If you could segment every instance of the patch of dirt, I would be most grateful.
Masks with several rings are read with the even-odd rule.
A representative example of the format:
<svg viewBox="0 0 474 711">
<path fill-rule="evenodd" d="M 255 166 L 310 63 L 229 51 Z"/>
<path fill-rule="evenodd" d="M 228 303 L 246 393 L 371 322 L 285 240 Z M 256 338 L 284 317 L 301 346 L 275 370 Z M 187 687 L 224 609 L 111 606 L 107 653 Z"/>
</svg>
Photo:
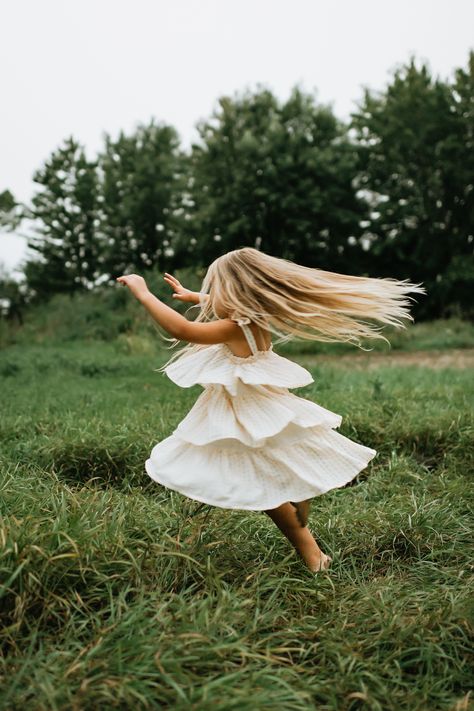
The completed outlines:
<svg viewBox="0 0 474 711">
<path fill-rule="evenodd" d="M 299 356 L 296 360 L 303 365 L 315 365 L 319 363 L 327 363 L 337 367 L 355 367 L 360 369 L 369 370 L 380 367 L 395 366 L 420 366 L 433 369 L 454 368 L 461 369 L 474 368 L 474 349 L 429 350 L 410 352 L 403 352 L 383 353 L 379 352 L 367 353 L 353 353 L 341 355 L 333 355 L 321 354 L 313 356 Z"/>
</svg>

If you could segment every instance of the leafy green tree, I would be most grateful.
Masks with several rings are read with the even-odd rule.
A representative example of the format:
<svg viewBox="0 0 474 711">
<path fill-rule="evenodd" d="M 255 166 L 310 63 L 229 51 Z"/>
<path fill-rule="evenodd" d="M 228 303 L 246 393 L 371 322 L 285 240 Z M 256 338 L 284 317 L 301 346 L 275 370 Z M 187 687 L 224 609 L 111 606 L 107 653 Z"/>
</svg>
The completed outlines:
<svg viewBox="0 0 474 711">
<path fill-rule="evenodd" d="M 166 125 L 155 125 L 153 121 L 147 126 L 140 126 L 130 137 L 121 132 L 117 140 L 112 140 L 107 134 L 105 149 L 99 157 L 101 187 L 99 199 L 101 203 L 100 240 L 103 247 L 101 262 L 103 272 L 113 277 L 120 274 L 152 267 L 165 268 L 173 261 L 174 252 L 172 243 L 181 222 L 180 195 L 183 178 L 183 157 L 179 149 L 179 138 L 174 128 Z"/>
<path fill-rule="evenodd" d="M 315 105 L 313 97 L 295 88 L 287 102 L 280 104 L 270 91 L 265 90 L 235 98 L 223 97 L 219 99 L 219 107 L 210 119 L 197 124 L 202 143 L 193 145 L 191 159 L 192 183 L 187 226 L 180 238 L 186 240 L 188 261 L 207 264 L 213 259 L 229 250 L 250 245 L 272 254 L 310 265 L 342 270 L 353 267 L 355 253 L 361 250 L 358 241 L 361 230 L 359 223 L 366 214 L 365 203 L 357 198 L 352 184 L 358 159 L 356 150 L 347 136 L 345 126 L 338 122 L 329 108 Z"/>
<path fill-rule="evenodd" d="M 371 208 L 363 237 L 374 272 L 382 276 L 408 277 L 425 283 L 429 296 L 414 308 L 416 313 L 432 316 L 443 315 L 452 296 L 441 285 L 449 271 L 459 274 L 458 256 L 472 257 L 473 194 L 472 107 L 473 59 L 471 54 L 468 73 L 459 70 L 454 87 L 438 79 L 433 80 L 426 65 L 416 66 L 414 59 L 395 71 L 392 81 L 385 91 L 378 94 L 365 90 L 363 99 L 352 118 L 352 126 L 359 146 L 360 166 L 356 184 Z"/>
<path fill-rule="evenodd" d="M 445 139 L 440 157 L 444 166 L 445 223 L 450 246 L 449 261 L 438 282 L 438 299 L 441 313 L 456 313 L 474 318 L 474 150 L 474 52 L 470 51 L 467 70 L 460 68 L 455 71 L 455 80 L 451 86 L 450 103 L 451 120 L 450 133 Z"/>
<path fill-rule="evenodd" d="M 57 292 L 73 293 L 93 286 L 100 273 L 97 268 L 100 247 L 95 236 L 97 221 L 97 179 L 96 162 L 87 160 L 83 148 L 71 137 L 64 141 L 64 145 L 54 152 L 41 169 L 35 172 L 33 179 L 42 188 L 32 197 L 32 206 L 25 212 L 25 216 L 33 220 L 34 230 L 27 242 L 29 248 L 39 255 L 39 259 L 27 259 L 24 269 L 28 285 L 39 299 Z"/>
</svg>

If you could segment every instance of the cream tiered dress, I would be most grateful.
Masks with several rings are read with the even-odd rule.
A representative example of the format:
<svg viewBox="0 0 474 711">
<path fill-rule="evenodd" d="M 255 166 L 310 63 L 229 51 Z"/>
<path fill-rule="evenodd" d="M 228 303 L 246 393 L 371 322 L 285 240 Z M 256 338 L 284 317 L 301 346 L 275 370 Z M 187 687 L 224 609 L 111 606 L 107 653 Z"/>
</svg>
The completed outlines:
<svg viewBox="0 0 474 711">
<path fill-rule="evenodd" d="M 206 346 L 178 358 L 165 369 L 167 376 L 178 385 L 185 388 L 198 384 L 204 388 L 194 405 L 172 434 L 154 446 L 145 464 L 147 474 L 157 482 L 200 502 L 223 508 L 259 511 L 274 508 L 285 502 L 300 502 L 344 485 L 355 477 L 376 454 L 375 450 L 354 442 L 334 430 L 341 424 L 341 416 L 311 401 L 290 393 L 289 389 L 305 386 L 314 381 L 309 371 L 290 360 L 275 353 L 272 346 L 263 352 L 258 349 L 247 318 L 236 319 L 243 330 L 252 352 L 250 357 L 235 356 L 225 344 Z"/>
</svg>

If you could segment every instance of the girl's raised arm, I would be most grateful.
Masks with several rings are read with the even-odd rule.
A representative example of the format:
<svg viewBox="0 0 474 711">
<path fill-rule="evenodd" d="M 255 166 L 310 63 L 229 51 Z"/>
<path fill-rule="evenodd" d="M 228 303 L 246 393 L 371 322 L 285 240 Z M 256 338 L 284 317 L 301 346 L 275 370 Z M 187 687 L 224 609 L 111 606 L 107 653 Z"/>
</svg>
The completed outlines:
<svg viewBox="0 0 474 711">
<path fill-rule="evenodd" d="M 240 337 L 240 328 L 236 322 L 229 319 L 222 319 L 207 323 L 197 323 L 189 321 L 164 303 L 150 292 L 143 277 L 134 274 L 117 277 L 118 282 L 127 286 L 133 294 L 147 310 L 155 321 L 167 331 L 170 335 L 179 340 L 184 340 L 192 343 L 205 344 L 224 343 Z"/>
</svg>

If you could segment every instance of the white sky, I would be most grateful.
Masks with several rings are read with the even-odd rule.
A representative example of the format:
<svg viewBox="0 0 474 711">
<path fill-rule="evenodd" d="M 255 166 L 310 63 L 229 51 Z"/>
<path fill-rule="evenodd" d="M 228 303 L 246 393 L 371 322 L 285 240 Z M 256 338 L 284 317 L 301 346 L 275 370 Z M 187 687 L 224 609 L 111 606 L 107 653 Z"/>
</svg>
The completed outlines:
<svg viewBox="0 0 474 711">
<path fill-rule="evenodd" d="M 467 67 L 469 49 L 474 49 L 474 2 L 468 0 L 231 0 L 11 0 L 0 4 L 0 74 L 2 97 L 0 141 L 0 192 L 9 188 L 18 200 L 28 202 L 35 190 L 32 175 L 69 134 L 82 143 L 91 159 L 102 146 L 104 132 L 116 137 L 120 129 L 131 132 L 138 123 L 147 123 L 153 118 L 175 125 L 186 149 L 197 138 L 196 121 L 210 116 L 220 97 L 263 85 L 284 101 L 295 84 L 315 95 L 317 102 L 331 104 L 338 118 L 347 119 L 362 94 L 363 85 L 380 91 L 390 79 L 391 71 L 414 55 L 419 63 L 426 61 L 435 77 L 450 79 L 456 67 Z M 0 232 L 0 262 L 12 270 L 25 254 L 25 238 Z"/>
</svg>

